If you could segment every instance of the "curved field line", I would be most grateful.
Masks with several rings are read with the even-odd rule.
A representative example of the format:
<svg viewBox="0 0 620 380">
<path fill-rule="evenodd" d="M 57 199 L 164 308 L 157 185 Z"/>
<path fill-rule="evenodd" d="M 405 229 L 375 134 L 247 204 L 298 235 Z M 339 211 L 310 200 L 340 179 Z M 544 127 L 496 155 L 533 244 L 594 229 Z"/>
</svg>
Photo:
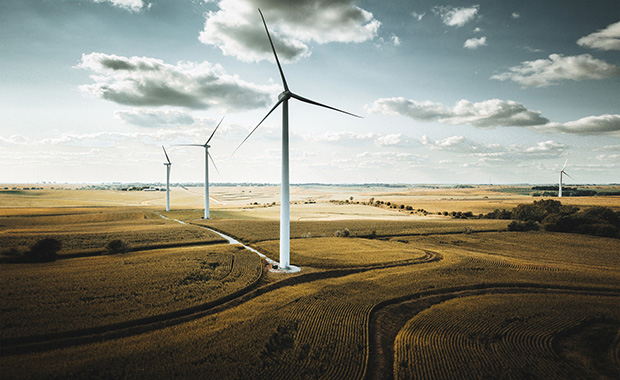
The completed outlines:
<svg viewBox="0 0 620 380">
<path fill-rule="evenodd" d="M 426 255 L 412 262 L 402 262 L 371 266 L 338 269 L 302 274 L 266 285 L 259 286 L 263 273 L 263 269 L 260 265 L 260 274 L 247 286 L 219 299 L 191 307 L 153 316 L 108 325 L 69 331 L 16 338 L 4 339 L 0 340 L 0 356 L 44 351 L 120 338 L 144 333 L 190 321 L 226 310 L 239 305 L 263 294 L 288 286 L 325 279 L 345 276 L 370 270 L 421 264 L 441 260 L 442 256 L 438 252 L 425 251 Z"/>
<path fill-rule="evenodd" d="M 548 265 L 535 264 L 524 262 L 526 263 L 521 263 L 513 262 L 513 260 L 508 260 L 497 258 L 491 258 L 471 257 L 469 256 L 464 259 L 465 262 L 473 264 L 484 264 L 492 267 L 501 268 L 499 267 L 521 270 L 540 270 L 554 272 L 566 271 L 568 270 L 552 264 Z"/>
<path fill-rule="evenodd" d="M 384 301 L 374 305 L 372 309 L 367 331 L 370 337 L 368 353 L 366 357 L 366 367 L 362 378 L 369 379 L 392 379 L 395 372 L 393 347 L 396 336 L 406 322 L 421 311 L 428 309 L 432 306 L 451 299 L 469 296 L 500 293 L 504 294 L 533 293 L 551 293 L 607 296 L 620 297 L 620 289 L 614 288 L 563 286 L 551 286 L 534 283 L 497 283 L 493 284 L 483 284 L 425 291 Z M 377 324 L 380 311 L 388 306 L 410 304 L 419 304 L 419 307 L 412 307 L 415 311 L 404 320 L 396 332 L 390 331 L 389 336 L 381 335 Z M 428 343 L 431 338 L 422 341 Z"/>
</svg>

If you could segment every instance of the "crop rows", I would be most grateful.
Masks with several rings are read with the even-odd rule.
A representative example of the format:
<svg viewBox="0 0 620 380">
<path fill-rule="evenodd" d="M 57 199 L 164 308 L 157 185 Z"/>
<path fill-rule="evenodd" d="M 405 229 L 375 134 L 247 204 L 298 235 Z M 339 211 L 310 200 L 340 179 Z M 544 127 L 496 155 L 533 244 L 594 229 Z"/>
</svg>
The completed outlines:
<svg viewBox="0 0 620 380">
<path fill-rule="evenodd" d="M 148 317 L 194 306 L 218 299 L 248 286 L 259 278 L 262 264 L 258 256 L 234 246 L 224 245 L 214 245 L 206 248 L 176 248 L 138 252 L 122 255 L 82 258 L 42 264 L 8 264 L 0 266 L 0 275 L 3 279 L 3 285 L 0 289 L 0 298 L 4 301 L 0 313 L 1 339 L 23 337 L 96 327 Z"/>
<path fill-rule="evenodd" d="M 288 312 L 284 323 L 294 328 L 294 341 L 295 348 L 293 352 L 294 361 L 291 365 L 284 361 L 277 365 L 278 373 L 270 372 L 269 377 L 275 379 L 307 378 L 328 379 L 353 379 L 361 377 L 367 348 L 367 337 L 365 331 L 372 304 L 371 302 L 352 302 L 345 299 L 331 298 L 334 294 L 327 296 L 311 295 L 300 298 Z"/>
<path fill-rule="evenodd" d="M 564 269 L 558 267 L 553 265 L 536 264 L 526 263 L 519 263 L 512 261 L 505 260 L 497 258 L 466 257 L 464 261 L 473 265 L 478 265 L 482 264 L 486 266 L 501 268 L 508 268 L 518 270 L 538 270 L 554 272 L 564 271 Z"/>
<path fill-rule="evenodd" d="M 529 377 L 540 378 L 568 378 L 574 376 L 574 369 L 553 350 L 553 341 L 561 332 L 575 327 L 587 319 L 598 318 L 617 319 L 620 314 L 620 303 L 617 297 L 601 297 L 561 294 L 495 294 L 451 300 L 431 307 L 408 321 L 398 334 L 394 343 L 394 365 L 395 377 L 399 379 L 421 378 L 495 378 L 518 379 Z"/>
</svg>

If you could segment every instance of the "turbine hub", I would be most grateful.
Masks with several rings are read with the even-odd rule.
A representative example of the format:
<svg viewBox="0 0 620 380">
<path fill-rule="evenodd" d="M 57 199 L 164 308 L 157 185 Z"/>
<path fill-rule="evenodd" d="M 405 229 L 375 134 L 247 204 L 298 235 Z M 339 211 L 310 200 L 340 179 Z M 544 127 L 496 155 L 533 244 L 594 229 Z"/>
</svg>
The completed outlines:
<svg viewBox="0 0 620 380">
<path fill-rule="evenodd" d="M 280 100 L 285 97 L 290 98 L 290 96 L 291 92 L 287 90 L 279 94 L 278 99 L 279 100 Z"/>
</svg>

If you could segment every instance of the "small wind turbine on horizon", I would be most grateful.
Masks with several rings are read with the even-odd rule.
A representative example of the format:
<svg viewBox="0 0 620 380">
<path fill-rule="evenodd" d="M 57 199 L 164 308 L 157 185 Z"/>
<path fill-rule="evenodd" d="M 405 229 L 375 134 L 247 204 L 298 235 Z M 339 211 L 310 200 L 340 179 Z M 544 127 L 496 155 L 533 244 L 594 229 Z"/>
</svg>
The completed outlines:
<svg viewBox="0 0 620 380">
<path fill-rule="evenodd" d="M 268 37 L 282 81 L 284 91 L 279 94 L 277 102 L 266 115 L 239 145 L 235 151 L 236 152 L 241 146 L 279 105 L 282 104 L 282 136 L 281 195 L 280 230 L 280 268 L 285 269 L 290 269 L 290 208 L 289 163 L 289 134 L 288 111 L 288 100 L 292 98 L 309 104 L 326 108 L 356 117 L 360 116 L 305 98 L 290 91 L 269 32 L 263 15 L 260 9 L 258 9 Z"/>
<path fill-rule="evenodd" d="M 567 164 L 568 160 L 567 158 L 562 168 L 559 173 L 559 184 L 558 197 L 562 197 L 563 176 L 563 174 L 568 176 L 570 178 L 574 178 L 567 173 L 564 170 Z"/>
<path fill-rule="evenodd" d="M 209 200 L 209 158 L 218 172 L 219 174 L 219 171 L 216 166 L 214 161 L 208 150 L 210 147 L 209 143 L 222 122 L 224 118 L 223 116 L 208 139 L 204 144 L 175 144 L 178 146 L 197 146 L 205 148 L 205 169 L 204 192 L 204 219 L 210 219 Z"/>
<path fill-rule="evenodd" d="M 163 163 L 166 167 L 166 211 L 170 211 L 170 178 L 171 162 L 168 156 L 164 146 L 162 144 L 162 148 L 164 152 L 167 162 Z"/>
</svg>

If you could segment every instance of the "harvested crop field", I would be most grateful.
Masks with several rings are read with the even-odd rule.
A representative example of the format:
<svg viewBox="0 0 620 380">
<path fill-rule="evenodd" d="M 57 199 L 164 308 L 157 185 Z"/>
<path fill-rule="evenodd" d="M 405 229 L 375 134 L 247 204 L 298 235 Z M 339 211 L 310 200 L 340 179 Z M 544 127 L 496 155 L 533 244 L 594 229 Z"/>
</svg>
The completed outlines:
<svg viewBox="0 0 620 380">
<path fill-rule="evenodd" d="M 257 188 L 240 187 L 236 197 L 233 189 L 220 189 L 232 206 L 217 205 L 210 220 L 200 220 L 201 209 L 178 209 L 165 214 L 148 203 L 138 207 L 77 207 L 70 212 L 39 205 L 11 208 L 2 215 L 2 242 L 25 248 L 29 243 L 24 236 L 65 236 L 78 242 L 52 263 L 0 263 L 0 274 L 3 280 L 2 334 L 0 373 L 12 379 L 69 378 L 367 379 L 420 378 L 598 379 L 611 378 L 620 370 L 620 318 L 620 239 L 544 231 L 528 232 L 506 231 L 509 220 L 462 219 L 406 213 L 368 205 L 321 203 L 320 208 L 298 207 L 302 219 L 291 222 L 291 263 L 302 268 L 296 273 L 273 273 L 260 257 L 238 245 L 222 244 L 223 239 L 207 230 L 207 226 L 244 242 L 277 261 L 279 224 L 271 215 L 277 205 L 262 213 L 255 204 L 245 211 L 241 203 L 252 198 Z M 134 251 L 109 255 L 91 251 L 114 236 L 134 243 Z M 359 218 L 362 214 L 377 215 L 377 210 L 394 218 Z M 316 218 L 331 207 L 336 219 Z M 322 186 L 312 199 L 330 199 Z M 332 193 L 349 199 L 349 187 Z M 299 192 L 299 197 L 313 197 L 308 187 Z M 274 194 L 269 188 L 259 194 L 262 200 Z M 454 195 L 454 188 L 434 201 Z M 394 199 L 410 196 L 402 190 Z M 133 201 L 141 203 L 139 195 L 131 195 Z M 101 199 L 114 200 L 109 193 Z"/>
</svg>

